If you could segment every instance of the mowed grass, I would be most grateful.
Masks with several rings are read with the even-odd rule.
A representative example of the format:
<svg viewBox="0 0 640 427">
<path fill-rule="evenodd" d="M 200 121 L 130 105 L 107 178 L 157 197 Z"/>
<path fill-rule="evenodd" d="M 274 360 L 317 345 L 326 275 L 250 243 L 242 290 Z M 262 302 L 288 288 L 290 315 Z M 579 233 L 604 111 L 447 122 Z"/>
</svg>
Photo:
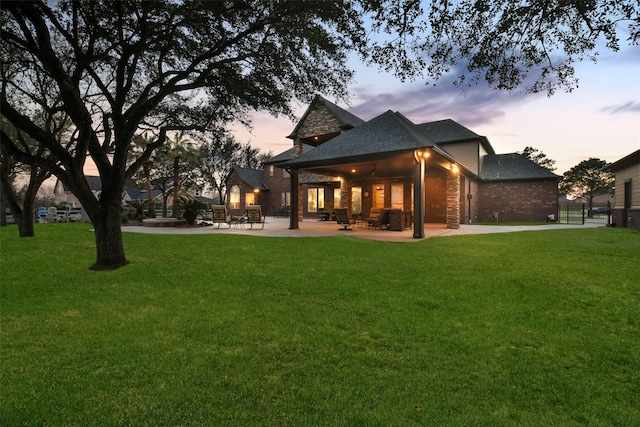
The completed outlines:
<svg viewBox="0 0 640 427">
<path fill-rule="evenodd" d="M 215 234 L 182 236 L 123 234 L 130 265 L 112 272 L 88 271 L 95 258 L 94 237 L 86 224 L 36 225 L 36 238 L 18 239 L 15 227 L 0 229 L 1 402 L 0 425 L 165 425 L 301 426 L 520 425 L 638 425 L 640 418 L 640 234 L 626 229 L 559 230 L 435 238 L 413 243 L 373 242 L 346 236 L 315 238 L 274 238 Z"/>
</svg>

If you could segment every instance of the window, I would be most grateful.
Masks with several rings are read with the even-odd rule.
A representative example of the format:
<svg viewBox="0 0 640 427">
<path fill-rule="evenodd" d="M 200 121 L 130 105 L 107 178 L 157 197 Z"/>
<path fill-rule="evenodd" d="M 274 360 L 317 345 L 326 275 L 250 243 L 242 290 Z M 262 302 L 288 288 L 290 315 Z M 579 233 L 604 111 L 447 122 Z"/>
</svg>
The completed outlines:
<svg viewBox="0 0 640 427">
<path fill-rule="evenodd" d="M 289 178 L 290 176 L 289 172 L 286 169 L 282 169 L 283 174 L 282 177 L 285 178 Z"/>
<path fill-rule="evenodd" d="M 274 171 L 275 167 L 273 165 L 269 165 L 268 169 L 268 173 L 270 177 L 274 176 Z"/>
<path fill-rule="evenodd" d="M 392 183 L 391 188 L 391 207 L 394 209 L 404 209 L 403 196 L 403 183 Z"/>
<path fill-rule="evenodd" d="M 247 207 L 255 205 L 255 193 L 251 192 L 249 192 L 245 194 L 245 206 Z"/>
<path fill-rule="evenodd" d="M 291 200 L 291 193 L 289 192 L 282 192 L 281 195 L 281 207 L 289 207 L 291 203 L 290 198 Z"/>
<path fill-rule="evenodd" d="M 341 207 L 341 189 L 339 188 L 334 188 L 333 195 L 333 206 L 334 208 L 338 208 Z"/>
<path fill-rule="evenodd" d="M 307 194 L 307 208 L 308 212 L 312 213 L 316 213 L 320 209 L 324 209 L 324 188 L 309 188 Z"/>
<path fill-rule="evenodd" d="M 229 204 L 231 209 L 239 209 L 240 207 L 240 189 L 238 185 L 234 185 L 231 187 L 230 194 L 230 200 Z"/>
<path fill-rule="evenodd" d="M 355 214 L 360 214 L 362 211 L 362 187 L 356 186 L 358 187 L 352 187 L 351 191 L 352 207 L 352 213 Z"/>
</svg>

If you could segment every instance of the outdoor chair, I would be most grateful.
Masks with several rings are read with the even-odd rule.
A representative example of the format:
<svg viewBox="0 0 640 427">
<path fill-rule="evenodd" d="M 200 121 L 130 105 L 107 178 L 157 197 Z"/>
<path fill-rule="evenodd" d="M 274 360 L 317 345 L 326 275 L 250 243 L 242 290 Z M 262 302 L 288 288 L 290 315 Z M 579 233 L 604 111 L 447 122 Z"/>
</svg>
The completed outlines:
<svg viewBox="0 0 640 427">
<path fill-rule="evenodd" d="M 379 210 L 371 210 L 371 217 L 367 218 L 367 223 L 369 227 L 379 228 L 388 227 L 389 223 L 389 210 L 383 209 Z"/>
<path fill-rule="evenodd" d="M 216 224 L 219 229 L 221 224 L 226 224 L 230 229 L 231 225 L 231 217 L 227 213 L 227 207 L 224 205 L 212 205 L 213 217 L 213 223 Z"/>
<path fill-rule="evenodd" d="M 256 205 L 254 206 L 248 206 L 246 214 L 247 219 L 245 224 L 249 224 L 251 230 L 255 224 L 260 224 L 262 230 L 264 227 L 265 219 L 262 214 L 261 205 Z"/>
<path fill-rule="evenodd" d="M 334 212 L 335 214 L 337 224 L 342 225 L 344 227 L 338 230 L 342 231 L 347 230 L 353 230 L 348 226 L 354 225 L 356 222 L 351 216 L 347 208 L 336 208 Z"/>
</svg>

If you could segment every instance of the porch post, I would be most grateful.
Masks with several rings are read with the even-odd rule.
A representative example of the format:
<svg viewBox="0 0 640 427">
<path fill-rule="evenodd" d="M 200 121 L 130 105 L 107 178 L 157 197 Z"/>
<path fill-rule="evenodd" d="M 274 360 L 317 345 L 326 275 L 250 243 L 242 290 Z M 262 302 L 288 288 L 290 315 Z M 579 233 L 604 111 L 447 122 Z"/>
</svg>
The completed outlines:
<svg viewBox="0 0 640 427">
<path fill-rule="evenodd" d="M 414 231 L 413 238 L 424 238 L 424 209 L 425 203 L 424 199 L 425 173 L 425 160 L 421 155 L 417 160 L 417 162 L 414 168 Z"/>
<path fill-rule="evenodd" d="M 289 170 L 291 186 L 291 196 L 290 219 L 290 224 L 289 229 L 298 229 L 299 227 L 298 221 L 299 213 L 299 173 L 299 169 L 293 169 Z"/>
<path fill-rule="evenodd" d="M 460 175 L 453 171 L 447 174 L 446 183 L 447 200 L 446 205 L 446 222 L 447 228 L 454 229 L 458 229 L 460 226 Z"/>
<path fill-rule="evenodd" d="M 352 186 L 350 181 L 343 179 L 341 183 L 340 198 L 341 196 L 341 205 L 340 207 L 349 209 L 349 213 L 352 211 L 351 190 Z M 333 206 L 336 207 L 338 206 Z"/>
</svg>

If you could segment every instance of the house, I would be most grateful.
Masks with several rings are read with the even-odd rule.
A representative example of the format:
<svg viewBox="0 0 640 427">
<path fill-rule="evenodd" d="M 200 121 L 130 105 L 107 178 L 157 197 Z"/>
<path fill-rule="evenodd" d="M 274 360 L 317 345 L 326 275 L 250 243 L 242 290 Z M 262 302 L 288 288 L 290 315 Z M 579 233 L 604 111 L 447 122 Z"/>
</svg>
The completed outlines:
<svg viewBox="0 0 640 427">
<path fill-rule="evenodd" d="M 612 224 L 640 231 L 640 149 L 630 154 L 606 167 L 605 170 L 614 174 L 615 182 L 615 195 L 611 214 L 612 216 Z"/>
<path fill-rule="evenodd" d="M 260 170 L 238 167 L 234 167 L 225 180 L 229 192 L 228 201 L 229 215 L 240 215 L 244 214 L 248 206 L 257 205 L 268 205 L 266 193 L 269 188 L 264 181 L 264 171 Z"/>
<path fill-rule="evenodd" d="M 64 203 L 73 208 L 82 208 L 81 204 L 77 198 L 65 184 L 57 178 L 54 188 L 54 201 L 57 205 Z M 168 206 L 172 206 L 173 201 L 172 196 L 166 194 L 172 187 L 172 181 L 167 187 L 164 193 L 156 184 L 152 191 L 152 195 L 154 202 L 157 216 L 162 216 L 163 210 L 163 204 L 166 200 Z M 125 187 L 122 194 L 122 200 L 123 208 L 129 202 L 137 200 L 144 201 L 148 201 L 147 191 Z M 98 198 L 102 190 L 102 182 L 100 176 L 87 175 L 85 177 L 95 197 Z M 185 192 L 188 198 L 196 199 L 208 205 L 211 205 L 212 200 L 202 196 L 197 190 L 195 193 L 189 192 Z M 82 221 L 90 221 L 84 210 L 82 212 Z"/>
<path fill-rule="evenodd" d="M 256 170 L 252 176 L 254 187 L 242 187 L 238 182 L 240 173 L 231 173 L 228 184 L 237 185 L 240 192 L 237 207 L 243 208 L 242 194 L 260 192 L 259 201 L 267 214 L 291 207 L 290 228 L 297 229 L 302 218 L 316 218 L 325 210 L 346 206 L 355 215 L 366 217 L 382 209 L 399 210 L 403 229 L 413 223 L 415 237 L 423 237 L 424 223 L 443 223 L 452 228 L 476 221 L 545 221 L 548 215 L 558 213 L 558 176 L 518 154 L 496 154 L 488 139 L 449 119 L 419 124 L 414 124 L 400 113 L 388 111 L 366 122 L 317 95 L 289 137 L 293 142 L 293 147 L 265 162 L 261 181 Z"/>
</svg>

